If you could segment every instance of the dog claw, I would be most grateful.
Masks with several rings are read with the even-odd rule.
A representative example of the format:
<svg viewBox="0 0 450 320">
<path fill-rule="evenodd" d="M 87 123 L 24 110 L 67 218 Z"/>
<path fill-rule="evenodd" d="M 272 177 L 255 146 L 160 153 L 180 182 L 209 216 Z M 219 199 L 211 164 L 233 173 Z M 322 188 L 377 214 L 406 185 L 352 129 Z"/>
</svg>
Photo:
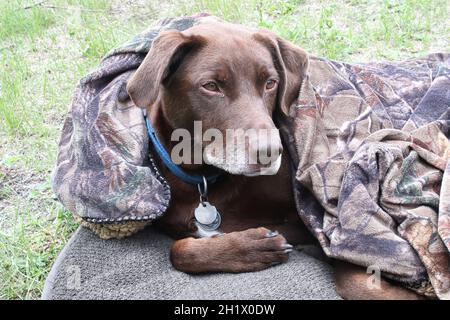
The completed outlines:
<svg viewBox="0 0 450 320">
<path fill-rule="evenodd" d="M 291 249 L 294 247 L 290 244 L 286 243 L 282 245 L 281 248 L 284 249 Z"/>
<path fill-rule="evenodd" d="M 288 249 L 284 250 L 284 253 L 289 253 L 293 251 L 292 249 Z"/>
<path fill-rule="evenodd" d="M 280 234 L 276 231 L 269 231 L 268 233 L 267 231 L 266 237 L 269 238 L 274 237 Z"/>
</svg>

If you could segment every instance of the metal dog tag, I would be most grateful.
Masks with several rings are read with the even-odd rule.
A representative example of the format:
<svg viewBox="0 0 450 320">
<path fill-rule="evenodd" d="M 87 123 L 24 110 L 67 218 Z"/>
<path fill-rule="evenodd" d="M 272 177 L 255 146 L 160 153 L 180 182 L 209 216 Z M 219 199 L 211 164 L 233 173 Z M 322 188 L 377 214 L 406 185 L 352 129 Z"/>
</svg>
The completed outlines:
<svg viewBox="0 0 450 320">
<path fill-rule="evenodd" d="M 208 202 L 203 202 L 199 204 L 199 205 L 195 210 L 195 216 L 196 220 L 202 224 L 208 225 L 213 223 L 217 218 L 218 213 L 216 208 L 213 206 Z"/>
<path fill-rule="evenodd" d="M 221 217 L 215 206 L 211 205 L 208 201 L 202 201 L 199 205 L 194 211 L 195 219 L 205 228 L 209 230 L 216 230 L 220 225 L 221 221 Z"/>
<path fill-rule="evenodd" d="M 203 175 L 203 182 L 200 184 L 198 184 L 198 190 L 200 194 L 200 202 L 199 206 L 195 209 L 194 213 L 196 221 L 197 227 L 205 231 L 212 231 L 218 229 L 221 223 L 221 217 L 215 206 L 212 205 L 207 201 L 208 197 L 208 186 L 206 178 Z"/>
</svg>

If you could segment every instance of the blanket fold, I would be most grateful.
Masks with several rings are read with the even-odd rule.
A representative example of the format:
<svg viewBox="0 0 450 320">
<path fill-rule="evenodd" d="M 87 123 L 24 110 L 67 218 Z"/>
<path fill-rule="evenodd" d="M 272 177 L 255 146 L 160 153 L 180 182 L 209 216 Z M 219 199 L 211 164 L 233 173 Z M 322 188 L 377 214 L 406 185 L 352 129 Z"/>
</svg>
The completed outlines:
<svg viewBox="0 0 450 320">
<path fill-rule="evenodd" d="M 446 54 L 432 54 L 425 57 L 399 62 L 349 64 L 311 56 L 309 71 L 298 98 L 291 106 L 288 119 L 280 122 L 280 130 L 296 170 L 294 190 L 299 215 L 319 241 L 327 256 L 380 270 L 383 275 L 424 294 L 450 299 L 450 56 Z M 156 34 L 165 29 L 183 30 L 199 23 L 207 23 L 212 17 L 200 15 L 166 20 L 109 53 L 95 70 L 79 82 L 63 128 L 56 167 L 53 173 L 53 188 L 66 208 L 91 224 L 105 224 L 129 222 L 149 222 L 163 215 L 170 201 L 169 187 L 149 157 L 148 141 L 141 112 L 129 99 L 123 99 L 127 80 L 143 60 Z"/>
</svg>

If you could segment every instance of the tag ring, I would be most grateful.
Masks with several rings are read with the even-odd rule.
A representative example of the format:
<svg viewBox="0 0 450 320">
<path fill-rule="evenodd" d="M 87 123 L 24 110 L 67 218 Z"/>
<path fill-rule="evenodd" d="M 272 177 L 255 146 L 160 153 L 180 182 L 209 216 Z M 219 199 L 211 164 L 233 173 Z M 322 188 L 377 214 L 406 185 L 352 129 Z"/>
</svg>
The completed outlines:
<svg viewBox="0 0 450 320">
<path fill-rule="evenodd" d="M 207 198 L 208 192 L 208 188 L 207 181 L 204 175 L 203 177 L 202 175 L 203 183 L 197 185 L 199 193 L 200 193 L 200 202 L 203 204 L 206 200 L 207 202 L 208 196 Z"/>
</svg>

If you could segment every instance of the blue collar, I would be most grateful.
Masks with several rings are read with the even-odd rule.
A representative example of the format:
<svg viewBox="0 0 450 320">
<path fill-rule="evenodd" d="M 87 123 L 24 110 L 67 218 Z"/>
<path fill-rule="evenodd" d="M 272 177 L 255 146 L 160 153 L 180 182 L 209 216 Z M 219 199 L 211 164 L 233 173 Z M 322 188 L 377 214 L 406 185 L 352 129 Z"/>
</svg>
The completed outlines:
<svg viewBox="0 0 450 320">
<path fill-rule="evenodd" d="M 166 150 L 158 138 L 155 131 L 150 122 L 147 116 L 145 108 L 143 110 L 143 114 L 148 134 L 156 152 L 167 168 L 176 176 L 184 182 L 189 184 L 196 185 L 203 189 L 204 187 L 205 178 L 208 184 L 214 184 L 220 175 L 219 173 L 212 175 L 207 176 L 197 175 L 191 175 L 187 173 L 174 163 Z"/>
</svg>

